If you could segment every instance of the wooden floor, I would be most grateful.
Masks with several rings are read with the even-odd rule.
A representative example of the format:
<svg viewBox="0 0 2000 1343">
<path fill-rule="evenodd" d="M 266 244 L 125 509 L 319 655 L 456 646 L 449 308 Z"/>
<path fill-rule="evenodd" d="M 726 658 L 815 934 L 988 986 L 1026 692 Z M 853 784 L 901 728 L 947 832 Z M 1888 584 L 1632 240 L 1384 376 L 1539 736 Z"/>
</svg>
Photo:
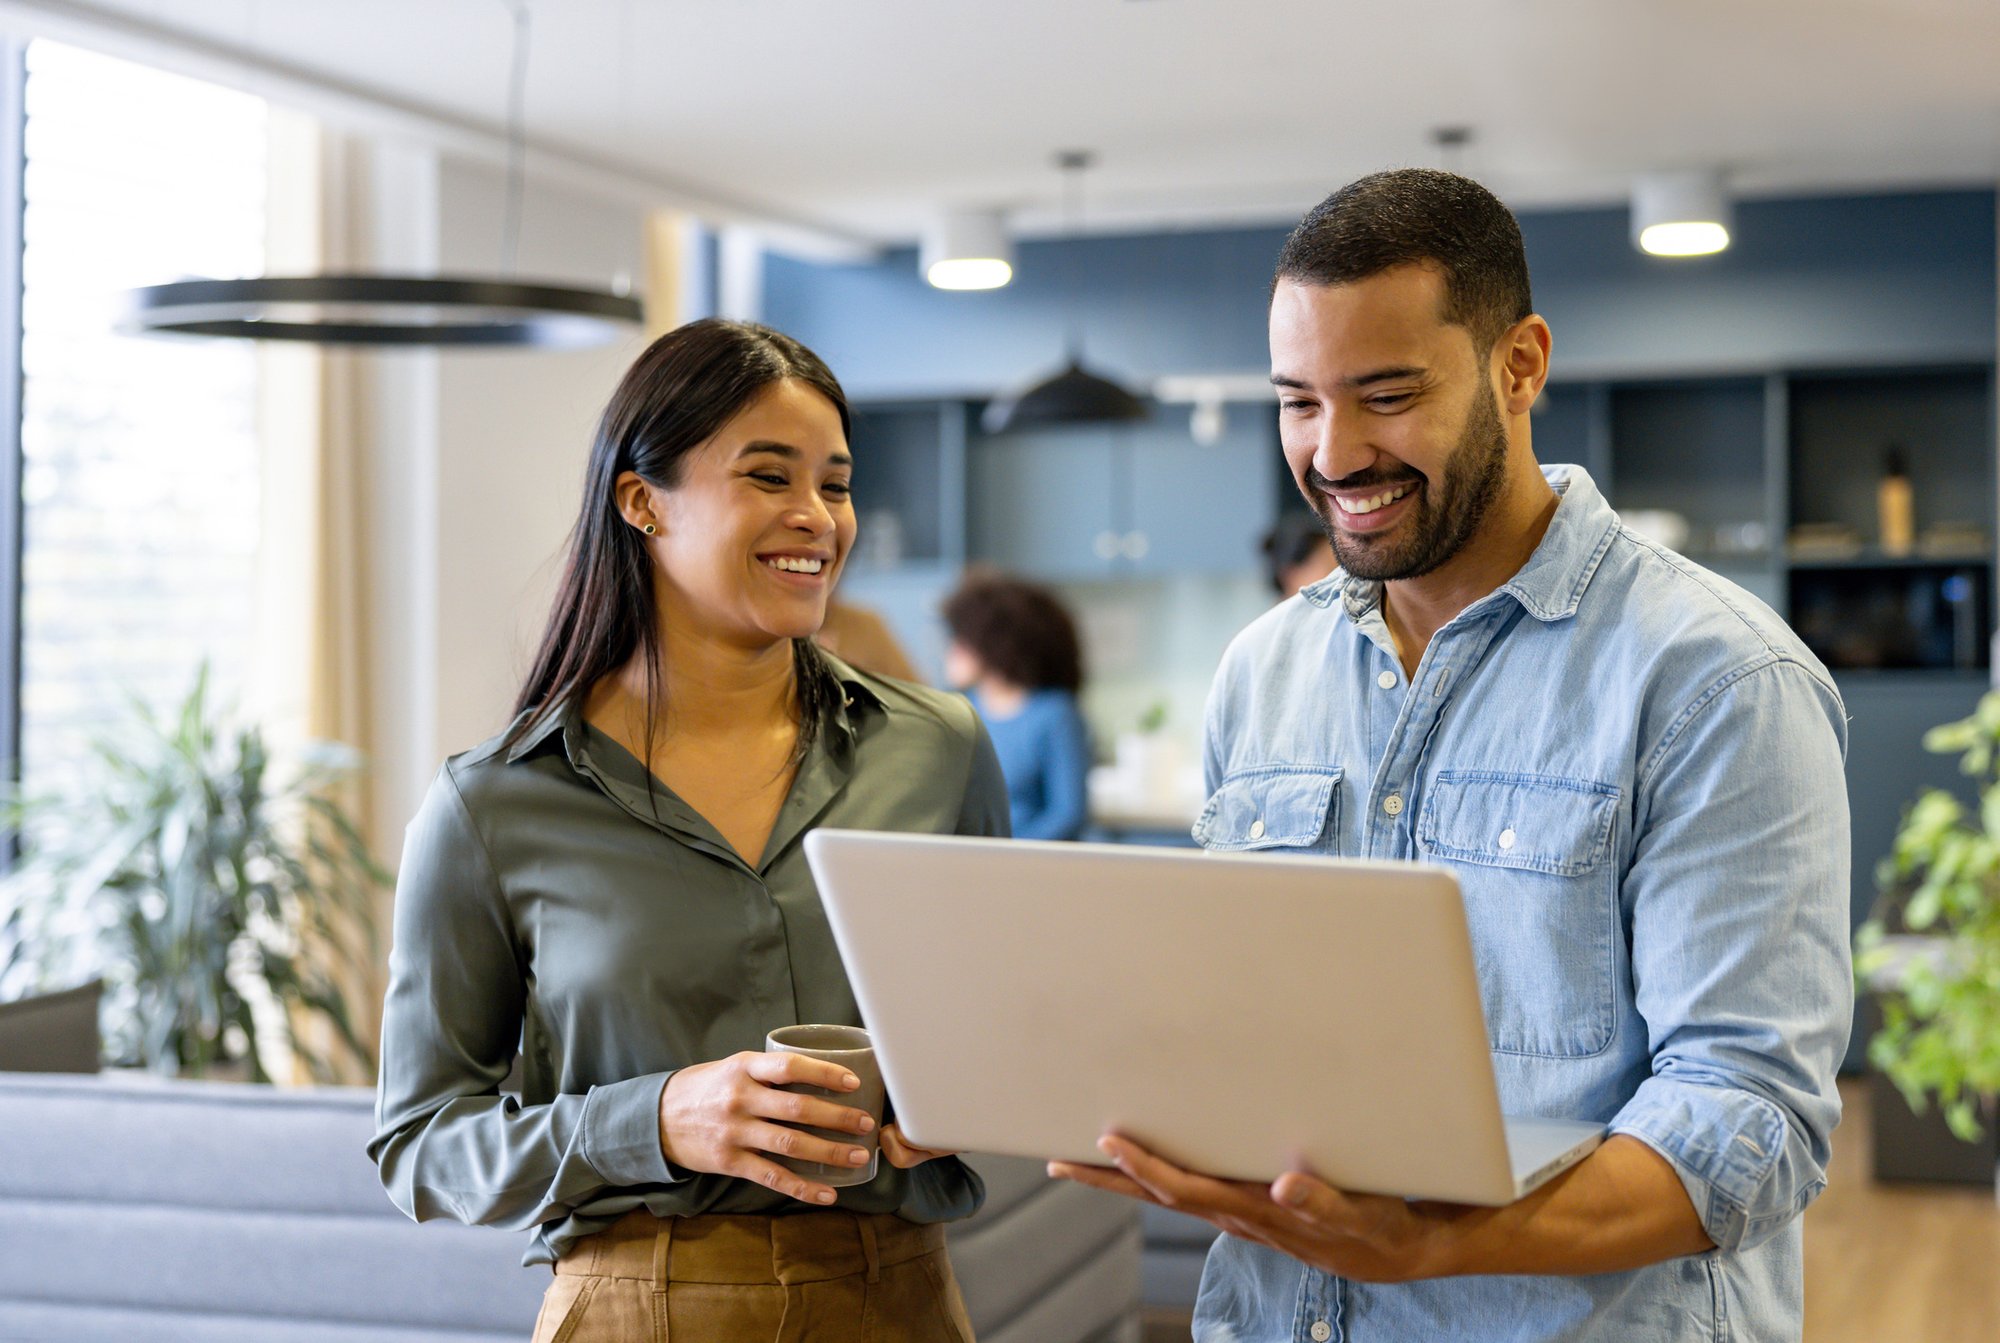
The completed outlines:
<svg viewBox="0 0 2000 1343">
<path fill-rule="evenodd" d="M 1873 1182 L 1869 1170 L 1869 1108 L 1865 1083 L 1843 1080 L 1844 1117 L 1834 1136 L 1835 1153 L 1827 1190 L 1806 1215 L 1806 1343 L 1916 1343 L 2000 1340 L 2000 1205 L 1990 1187 Z"/>
<path fill-rule="evenodd" d="M 1868 1097 L 1865 1084 L 1856 1079 L 1843 1081 L 1844 1118 L 1834 1137 L 1834 1157 L 1827 1190 L 1806 1214 L 1806 1343 L 1992 1343 L 2000 1338 L 2000 1204 L 1991 1188 L 1875 1183 L 1870 1176 Z M 1188 1339 L 1188 1317 L 1183 1312 L 1151 1311 L 1145 1316 L 1144 1343 Z"/>
</svg>

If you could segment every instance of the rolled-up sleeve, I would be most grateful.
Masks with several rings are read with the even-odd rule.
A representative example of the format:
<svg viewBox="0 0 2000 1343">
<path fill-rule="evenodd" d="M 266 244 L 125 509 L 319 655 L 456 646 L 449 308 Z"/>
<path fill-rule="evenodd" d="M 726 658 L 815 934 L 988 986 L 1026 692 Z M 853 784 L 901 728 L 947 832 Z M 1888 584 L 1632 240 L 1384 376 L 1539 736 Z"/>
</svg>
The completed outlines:
<svg viewBox="0 0 2000 1343">
<path fill-rule="evenodd" d="M 640 1076 L 530 1106 L 498 1092 L 518 1048 L 527 991 L 526 970 L 506 899 L 448 766 L 440 772 L 408 831 L 396 894 L 389 986 L 385 1002 L 375 1135 L 367 1148 L 394 1203 L 417 1221 L 439 1217 L 512 1228 L 528 1228 L 561 1216 L 607 1187 L 670 1183 L 687 1175 L 670 1171 L 658 1140 L 658 1102 L 669 1073 Z"/>
<path fill-rule="evenodd" d="M 1645 1142 L 1673 1165 L 1710 1238 L 1725 1251 L 1754 1246 L 1800 1214 L 1824 1187 L 1831 1135 L 1841 1111 L 1834 1075 L 1848 1043 L 1853 996 L 1849 939 L 1849 818 L 1844 779 L 1845 717 L 1836 693 L 1815 671 L 1780 658 L 1733 674 L 1710 688 L 1669 727 L 1640 772 L 1633 816 L 1637 840 L 1623 890 L 1638 1008 L 1650 1036 L 1651 1073 L 1608 1126 Z"/>
</svg>

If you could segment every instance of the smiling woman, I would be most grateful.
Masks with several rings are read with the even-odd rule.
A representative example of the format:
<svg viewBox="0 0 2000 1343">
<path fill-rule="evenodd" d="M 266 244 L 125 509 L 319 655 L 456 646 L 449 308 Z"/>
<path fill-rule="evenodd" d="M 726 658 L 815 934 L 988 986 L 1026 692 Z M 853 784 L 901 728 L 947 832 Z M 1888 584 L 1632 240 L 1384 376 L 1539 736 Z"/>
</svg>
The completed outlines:
<svg viewBox="0 0 2000 1343">
<path fill-rule="evenodd" d="M 406 840 L 384 1024 L 376 1160 L 392 1197 L 409 1215 L 536 1229 L 527 1261 L 556 1264 L 536 1339 L 776 1339 L 791 1309 L 827 1323 L 826 1339 L 965 1340 L 971 1335 L 937 1224 L 976 1212 L 984 1188 L 954 1155 L 915 1148 L 859 1111 L 811 1095 L 853 1091 L 857 1079 L 833 1062 L 760 1050 L 776 1027 L 861 1022 L 800 844 L 813 826 L 993 835 L 1007 832 L 1007 794 L 991 744 L 963 699 L 854 670 L 812 644 L 855 533 L 846 399 L 829 369 L 803 345 L 760 325 L 705 320 L 666 334 L 640 357 L 611 398 L 593 445 L 571 556 L 513 724 L 494 740 L 446 763 Z M 854 1178 L 822 1183 L 783 1161 L 852 1168 Z M 519 1049 L 521 1102 L 497 1092 Z M 881 1164 L 860 1145 L 879 1136 Z"/>
</svg>

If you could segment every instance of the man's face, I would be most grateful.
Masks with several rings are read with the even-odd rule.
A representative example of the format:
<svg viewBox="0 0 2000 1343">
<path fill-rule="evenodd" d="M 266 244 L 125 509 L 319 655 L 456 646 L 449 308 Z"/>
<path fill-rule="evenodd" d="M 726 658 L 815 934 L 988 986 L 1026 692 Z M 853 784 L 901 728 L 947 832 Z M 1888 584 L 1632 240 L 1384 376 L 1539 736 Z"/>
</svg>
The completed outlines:
<svg viewBox="0 0 2000 1343">
<path fill-rule="evenodd" d="M 1269 314 L 1273 380 L 1279 392 L 1281 441 L 1293 478 L 1325 528 L 1340 564 L 1350 575 L 1371 580 L 1415 579 L 1445 564 L 1473 538 L 1503 489 L 1509 445 L 1483 351 L 1477 351 L 1467 328 L 1444 322 L 1445 277 L 1433 267 L 1408 264 L 1350 284 L 1321 286 L 1280 281 Z"/>
</svg>

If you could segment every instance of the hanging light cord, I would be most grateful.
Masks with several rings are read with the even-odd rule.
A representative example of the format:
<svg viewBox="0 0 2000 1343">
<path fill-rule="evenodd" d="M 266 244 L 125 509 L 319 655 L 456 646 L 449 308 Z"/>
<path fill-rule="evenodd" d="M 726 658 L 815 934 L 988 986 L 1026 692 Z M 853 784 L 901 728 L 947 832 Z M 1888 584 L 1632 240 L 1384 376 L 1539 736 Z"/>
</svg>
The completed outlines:
<svg viewBox="0 0 2000 1343">
<path fill-rule="evenodd" d="M 524 196 L 525 147 L 525 104 L 529 48 L 530 11 L 526 0 L 501 0 L 510 10 L 513 22 L 511 69 L 507 113 L 507 182 L 503 215 L 500 271 L 505 277 L 514 274 Z"/>
<path fill-rule="evenodd" d="M 1056 160 L 1063 182 L 1063 238 L 1069 245 L 1070 254 L 1064 268 L 1067 276 L 1066 301 L 1067 353 L 1071 364 L 1080 364 L 1082 356 L 1082 320 L 1077 297 L 1081 274 L 1081 264 L 1076 255 L 1076 247 L 1080 243 L 1083 210 L 1082 191 L 1082 175 L 1091 166 L 1092 154 L 1084 150 L 1068 150 L 1057 153 Z"/>
</svg>

